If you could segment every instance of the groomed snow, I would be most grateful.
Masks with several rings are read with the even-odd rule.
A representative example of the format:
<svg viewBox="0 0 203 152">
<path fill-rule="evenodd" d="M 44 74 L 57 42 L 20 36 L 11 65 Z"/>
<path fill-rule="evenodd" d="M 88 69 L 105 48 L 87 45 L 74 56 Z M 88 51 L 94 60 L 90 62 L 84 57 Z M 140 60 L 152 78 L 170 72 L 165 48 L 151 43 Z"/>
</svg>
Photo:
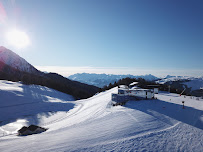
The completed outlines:
<svg viewBox="0 0 203 152">
<path fill-rule="evenodd" d="M 22 85 L 24 84 L 8 81 L 0 80 L 0 137 L 10 134 L 16 133 L 18 129 L 20 129 L 23 125 L 36 124 L 45 125 L 51 122 L 64 116 L 64 114 L 74 107 L 74 98 L 71 96 L 57 91 L 46 87 L 35 85 Z"/>
<path fill-rule="evenodd" d="M 21 137 L 14 135 L 5 136 L 0 138 L 0 151 L 39 151 L 48 151 L 68 151 L 145 151 L 192 151 L 199 152 L 203 151 L 203 99 L 197 100 L 194 98 L 180 96 L 176 94 L 162 93 L 155 95 L 159 99 L 155 100 L 131 101 L 124 106 L 111 107 L 111 94 L 117 92 L 117 88 L 114 88 L 108 91 L 100 93 L 86 100 L 72 101 L 67 101 L 63 98 L 61 98 L 62 93 L 57 97 L 50 96 L 46 94 L 49 103 L 60 103 L 67 104 L 67 114 L 63 108 L 63 110 L 56 108 L 56 111 L 63 111 L 63 117 L 60 112 L 55 112 L 52 116 L 56 118 L 51 122 L 44 125 L 49 128 L 46 132 L 29 136 L 25 136 Z M 19 87 L 25 87 L 24 85 L 17 83 L 13 83 L 16 85 L 13 89 L 21 92 Z M 40 119 L 41 123 L 50 119 L 48 115 L 47 118 Z M 182 101 L 185 101 L 185 109 L 182 109 Z M 13 91 L 11 86 L 6 92 Z M 70 109 L 70 104 L 74 104 L 74 108 Z M 36 94 L 40 95 L 42 93 L 38 90 Z M 0 92 L 4 90 L 2 86 Z M 9 88 L 9 83 L 6 88 Z M 6 82 L 4 80 L 1 84 Z"/>
</svg>

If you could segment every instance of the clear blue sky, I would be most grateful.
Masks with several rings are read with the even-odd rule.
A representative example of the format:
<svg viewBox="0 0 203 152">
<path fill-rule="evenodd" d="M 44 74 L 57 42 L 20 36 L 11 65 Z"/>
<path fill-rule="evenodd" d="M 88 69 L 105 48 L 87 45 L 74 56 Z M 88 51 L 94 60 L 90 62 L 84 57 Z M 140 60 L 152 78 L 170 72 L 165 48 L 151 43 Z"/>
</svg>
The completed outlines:
<svg viewBox="0 0 203 152">
<path fill-rule="evenodd" d="M 168 70 L 166 69 L 203 70 L 203 0 L 108 0 L 16 0 L 0 1 L 6 11 L 6 23 L 0 23 L 1 32 L 9 27 L 15 26 L 20 29 L 26 31 L 31 41 L 31 45 L 20 50 L 10 47 L 11 49 L 19 54 L 29 62 L 34 65 L 43 66 L 62 66 L 79 67 L 83 66 L 100 67 L 121 67 L 134 68 L 157 69 Z M 0 36 L 0 43 L 3 42 L 3 36 Z"/>
</svg>

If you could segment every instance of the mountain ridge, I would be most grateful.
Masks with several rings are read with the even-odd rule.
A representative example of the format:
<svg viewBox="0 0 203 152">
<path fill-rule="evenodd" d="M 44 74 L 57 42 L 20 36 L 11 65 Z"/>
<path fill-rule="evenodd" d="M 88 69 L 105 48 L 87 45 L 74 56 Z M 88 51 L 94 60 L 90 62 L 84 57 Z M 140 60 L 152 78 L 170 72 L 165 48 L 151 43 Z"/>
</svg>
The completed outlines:
<svg viewBox="0 0 203 152">
<path fill-rule="evenodd" d="M 40 74 L 40 71 L 38 70 L 24 59 L 14 52 L 2 46 L 0 46 L 0 61 L 12 67 L 17 70 L 24 72 L 32 73 L 33 74 L 38 74 L 36 75 Z"/>
<path fill-rule="evenodd" d="M 150 74 L 146 75 L 142 75 L 138 76 L 127 74 L 129 75 L 121 75 L 107 74 L 103 74 L 87 73 L 78 73 L 76 74 L 70 75 L 68 78 L 72 80 L 74 80 L 84 83 L 97 86 L 97 87 L 101 87 L 101 88 L 106 85 L 110 85 L 108 84 L 116 82 L 119 80 L 123 78 L 129 77 L 132 78 L 142 78 L 148 81 L 154 81 L 160 78 L 154 76 Z"/>
<path fill-rule="evenodd" d="M 69 94 L 73 96 L 77 99 L 82 99 L 90 97 L 97 93 L 99 88 L 97 87 L 86 84 L 79 82 L 70 80 L 58 74 L 54 73 L 44 73 L 38 70 L 24 59 L 12 51 L 4 47 L 0 47 L 0 79 L 3 80 L 7 80 L 16 82 L 21 81 L 25 84 L 29 85 L 30 84 L 34 84 L 48 87 L 65 93 Z"/>
<path fill-rule="evenodd" d="M 181 93 L 183 91 L 185 94 L 197 96 L 201 97 L 202 96 L 203 98 L 203 76 L 196 77 L 184 76 L 169 76 L 169 75 L 164 78 L 160 79 L 155 82 L 158 84 L 166 85 L 170 86 L 170 91 L 174 92 L 178 92 Z"/>
</svg>

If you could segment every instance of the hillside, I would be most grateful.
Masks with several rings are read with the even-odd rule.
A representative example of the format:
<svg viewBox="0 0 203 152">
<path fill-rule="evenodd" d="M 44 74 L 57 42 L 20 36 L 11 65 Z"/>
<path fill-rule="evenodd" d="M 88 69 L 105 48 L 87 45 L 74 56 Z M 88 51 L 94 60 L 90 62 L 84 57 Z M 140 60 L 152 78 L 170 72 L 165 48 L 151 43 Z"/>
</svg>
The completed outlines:
<svg viewBox="0 0 203 152">
<path fill-rule="evenodd" d="M 22 58 L 18 55 L 12 51 L 2 46 L 0 46 L 0 60 L 1 64 L 0 65 L 2 65 L 2 63 L 3 63 L 11 67 L 16 70 L 18 70 L 24 72 L 35 74 L 37 75 L 40 74 L 40 71 L 39 71 L 25 60 L 25 59 Z"/>
<path fill-rule="evenodd" d="M 161 84 L 165 84 L 169 86 L 170 84 L 171 91 L 175 92 L 176 89 L 179 93 L 181 92 L 185 89 L 184 93 L 190 95 L 199 96 L 199 97 L 203 96 L 203 77 L 197 77 L 181 76 L 170 76 L 168 75 L 167 77 L 156 81 L 156 83 Z"/>
<path fill-rule="evenodd" d="M 123 78 L 129 77 L 130 78 L 142 78 L 148 81 L 154 81 L 158 79 L 158 78 L 150 74 L 148 75 L 142 75 L 138 76 L 130 75 L 121 75 L 105 74 L 98 74 L 90 73 L 92 74 L 88 73 L 78 73 L 73 75 L 72 75 L 68 77 L 69 79 L 77 81 L 91 85 L 93 85 L 101 88 L 105 86 L 105 85 L 109 85 L 110 83 L 114 84 L 113 83 L 118 81 L 119 80 Z"/>
<path fill-rule="evenodd" d="M 56 73 L 44 73 L 38 70 L 24 59 L 22 58 L 18 55 L 10 50 L 5 48 L 6 47 L 0 47 L 0 80 L 7 80 L 16 82 L 20 81 L 24 83 L 25 84 L 34 84 L 44 86 L 63 92 L 71 95 L 75 97 L 75 99 L 82 99 L 90 97 L 97 93 L 99 88 L 94 86 L 89 85 L 79 82 L 70 80 Z"/>
<path fill-rule="evenodd" d="M 157 100 L 130 101 L 124 106 L 111 107 L 111 94 L 117 92 L 117 88 L 114 88 L 108 91 L 100 93 L 88 99 L 71 102 L 68 96 L 57 92 L 57 97 L 52 90 L 48 95 L 45 89 L 35 86 L 34 88 L 40 88 L 35 91 L 34 89 L 30 90 L 34 97 L 42 97 L 46 95 L 44 102 L 51 106 L 51 111 L 56 111 L 51 119 L 48 114 L 43 118 L 35 114 L 40 121 L 35 121 L 36 124 L 41 124 L 45 127 L 49 128 L 46 132 L 29 136 L 19 137 L 15 135 L 4 136 L 0 138 L 0 151 L 10 152 L 11 151 L 48 151 L 121 151 L 168 151 L 172 152 L 181 151 L 191 152 L 189 151 L 201 152 L 203 149 L 203 134 L 202 130 L 203 122 L 203 99 L 196 100 L 196 98 L 185 97 L 175 94 L 162 92 L 156 95 Z M 1 81 L 1 93 L 3 90 L 4 99 L 7 103 L 11 102 L 14 97 L 18 96 L 23 98 L 26 97 L 26 91 L 22 91 L 21 88 L 25 88 L 27 87 L 19 83 L 11 83 L 8 81 Z M 9 130 L 9 127 L 18 126 L 31 119 L 32 115 L 27 120 L 27 114 L 24 118 L 22 117 L 18 120 L 6 125 L 1 125 L 1 130 Z M 11 107 L 4 107 L 0 110 L 12 111 Z M 64 104 L 61 108 L 50 104 L 56 104 L 57 102 L 59 105 Z M 185 100 L 185 109 L 182 109 L 182 101 Z M 16 112 L 11 112 L 6 115 L 14 115 Z M 60 115 L 59 111 L 63 111 L 63 115 Z M 6 92 L 11 94 L 9 96 L 5 94 Z M 71 104 L 74 104 L 74 108 Z"/>
</svg>

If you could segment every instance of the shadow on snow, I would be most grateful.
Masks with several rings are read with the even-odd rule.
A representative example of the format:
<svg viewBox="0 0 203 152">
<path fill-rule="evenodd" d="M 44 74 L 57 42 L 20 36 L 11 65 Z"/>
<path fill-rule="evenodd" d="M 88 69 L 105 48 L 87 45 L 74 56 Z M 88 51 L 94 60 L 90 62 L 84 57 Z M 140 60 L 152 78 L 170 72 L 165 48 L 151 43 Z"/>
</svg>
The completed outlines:
<svg viewBox="0 0 203 152">
<path fill-rule="evenodd" d="M 28 119 L 32 116 L 32 123 L 37 124 L 39 123 L 39 120 L 38 115 L 42 115 L 46 117 L 48 117 L 54 113 L 61 111 L 67 112 L 68 111 L 74 107 L 73 103 L 66 102 L 69 101 L 74 101 L 73 97 L 69 95 L 59 92 L 55 90 L 44 87 L 33 85 L 23 85 L 19 87 L 24 91 L 17 91 L 11 90 L 3 91 L 5 90 L 0 90 L 0 98 L 1 96 L 0 102 L 1 106 L 0 107 L 0 126 L 5 125 L 9 123 L 14 122 L 19 119 Z M 59 99 L 63 102 L 55 102 L 55 100 L 57 100 Z M 54 102 L 50 102 L 50 98 L 52 101 Z"/>
<path fill-rule="evenodd" d="M 162 121 L 171 125 L 174 125 L 174 121 L 172 120 L 174 119 L 193 126 L 199 128 L 199 129 L 203 129 L 203 122 L 201 119 L 202 115 L 203 117 L 203 112 L 202 110 L 194 109 L 195 108 L 185 106 L 185 108 L 184 110 L 182 105 L 181 105 L 168 102 L 160 100 L 145 100 L 141 101 L 131 101 L 126 104 L 125 107 L 138 110 L 153 116 L 154 117 Z M 169 119 L 172 118 L 174 118 L 173 119 Z"/>
</svg>

